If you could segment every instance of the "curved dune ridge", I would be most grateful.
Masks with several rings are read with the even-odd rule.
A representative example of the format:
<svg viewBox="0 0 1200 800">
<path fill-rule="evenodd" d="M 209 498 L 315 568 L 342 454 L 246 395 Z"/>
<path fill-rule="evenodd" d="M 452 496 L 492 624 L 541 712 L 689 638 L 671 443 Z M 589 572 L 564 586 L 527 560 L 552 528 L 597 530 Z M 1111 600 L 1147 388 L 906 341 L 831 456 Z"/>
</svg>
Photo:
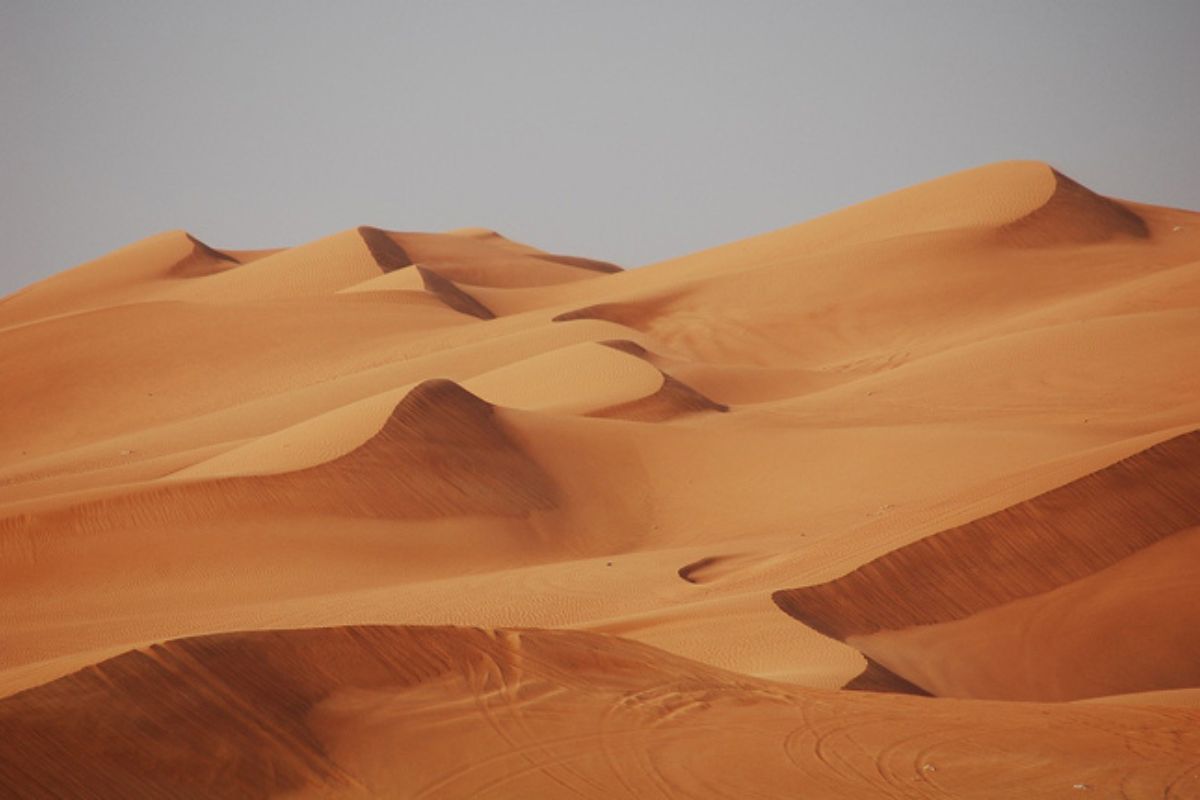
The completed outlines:
<svg viewBox="0 0 1200 800">
<path fill-rule="evenodd" d="M 1018 160 L 955 173 L 781 230 L 632 270 L 536 248 L 482 227 L 430 233 L 361 226 L 286 248 L 246 250 L 212 246 L 181 230 L 157 234 L 0 300 L 0 434 L 0 796 L 796 797 L 1157 796 L 1195 795 L 1200 655 L 1194 599 L 1200 544 L 1200 214 L 1103 197 L 1041 162 Z"/>
<path fill-rule="evenodd" d="M 649 422 L 656 422 L 707 411 L 725 413 L 730 410 L 728 405 L 716 402 L 690 386 L 660 370 L 662 381 L 660 388 L 652 394 L 592 412 L 591 416 Z M 614 340 L 600 343 L 608 347 L 653 363 L 653 359 L 645 348 L 629 340 Z"/>
<path fill-rule="evenodd" d="M 1092 706 L 1001 705 L 962 701 L 923 708 L 918 718 L 912 701 L 813 692 L 726 673 L 621 639 L 569 631 L 388 627 L 345 628 L 239 633 L 174 641 L 126 654 L 0 702 L 0 785 L 25 797 L 179 795 L 238 797 L 294 792 L 356 798 L 398 793 L 413 797 L 646 796 L 782 796 L 802 790 L 824 796 L 995 797 L 997 792 L 1042 796 L 1113 784 L 1146 796 L 1185 796 L 1200 788 L 1200 777 L 1182 767 L 1200 746 L 1200 731 L 1190 710 Z M 435 745 L 449 736 L 458 746 L 449 753 Z M 1125 746 L 1130 734 L 1143 742 L 1134 753 Z M 1043 743 L 1038 733 L 1049 728 L 1058 735 Z"/>
<path fill-rule="evenodd" d="M 575 256 L 554 254 L 539 254 L 537 257 L 543 260 L 591 271 L 609 274 L 619 273 L 623 270 L 620 266 L 607 262 Z"/>
<path fill-rule="evenodd" d="M 362 238 L 372 256 L 383 272 L 388 273 L 413 265 L 413 262 L 404 249 L 383 231 L 377 228 L 366 226 L 361 226 L 356 230 Z"/>
<path fill-rule="evenodd" d="M 43 512 L 0 519 L 0 531 L 10 535 L 24 531 L 29 537 L 52 536 L 69 529 L 82 532 L 134 524 L 173 524 L 220 515 L 269 514 L 326 514 L 423 518 L 468 514 L 518 516 L 554 507 L 556 492 L 553 481 L 513 440 L 491 406 L 449 380 L 428 380 L 408 392 L 375 435 L 346 454 L 316 466 L 288 472 L 174 483 Z"/>
<path fill-rule="evenodd" d="M 1151 235 L 1147 223 L 1134 210 L 1119 202 L 1097 194 L 1054 169 L 1055 189 L 1050 198 L 1042 205 L 1028 214 L 999 228 L 998 233 L 1002 241 L 1025 246 L 1095 243 L 1119 236 L 1145 239 Z"/>
<path fill-rule="evenodd" d="M 671 376 L 664 373 L 662 387 L 652 395 L 593 412 L 591 416 L 650 422 L 656 422 L 707 411 L 725 413 L 729 411 L 729 406 L 715 402 L 694 389 Z"/>
<path fill-rule="evenodd" d="M 1200 555 L 1200 527 L 1173 534 L 1093 574 L 1050 591 L 1004 604 L 957 621 L 853 638 L 854 642 L 937 694 L 945 696 L 1054 700 L 1070 700 L 1127 693 L 1186 689 L 1200 685 L 1200 642 L 1194 634 L 1200 624 L 1200 613 L 1194 603 L 1196 588 L 1195 566 Z"/>
<path fill-rule="evenodd" d="M 1014 603 L 1085 582 L 1096 585 L 1101 572 L 1137 558 L 1143 548 L 1159 547 L 1200 522 L 1200 432 L 1191 432 L 1172 439 L 1066 485 L 983 518 L 895 550 L 830 583 L 776 592 L 772 598 L 785 612 L 827 635 L 855 643 L 874 659 L 928 690 L 935 690 L 937 681 L 914 679 L 915 667 L 898 668 L 899 655 L 879 642 L 896 642 L 895 631 L 911 637 L 924 625 L 933 636 L 938 625 L 982 616 L 990 609 L 1010 608 L 1010 616 L 1029 618 L 1046 613 L 1044 606 Z M 1012 692 L 1022 699 L 1072 699 L 1087 695 L 1084 687 L 1100 684 L 1107 695 L 1200 684 L 1199 659 L 1176 659 L 1172 649 L 1183 644 L 1190 623 L 1175 614 L 1149 613 L 1128 623 L 1142 629 L 1163 628 L 1162 645 L 1167 652 L 1141 652 L 1137 657 L 1150 663 L 1149 675 L 1134 675 L 1123 652 L 1110 646 L 1097 651 L 1075 678 L 1051 669 L 1025 671 L 1026 686 Z M 987 657 L 1045 658 L 1066 644 L 1060 637 L 1035 642 L 1017 638 Z M 909 659 L 936 652 L 929 644 L 921 644 Z M 1094 601 L 1094 589 L 1082 593 L 1081 606 Z M 1175 591 L 1167 584 L 1157 580 L 1156 593 Z M 1152 575 L 1160 570 L 1148 564 L 1139 574 Z M 1010 663 L 1005 672 L 1015 681 L 1018 672 Z M 990 692 L 1004 692 L 1002 677 Z M 946 659 L 962 660 L 960 649 Z"/>
<path fill-rule="evenodd" d="M 485 320 L 493 319 L 496 315 L 489 309 L 469 294 L 458 287 L 450 280 L 439 275 L 434 271 L 417 266 L 417 269 L 427 291 L 431 293 L 446 305 L 454 310 L 464 314 Z"/>
<path fill-rule="evenodd" d="M 599 304 L 561 313 L 553 318 L 553 322 L 567 322 L 575 320 L 604 320 L 638 330 L 643 327 L 658 314 L 671 308 L 673 297 L 656 297 L 637 301 Z"/>
<path fill-rule="evenodd" d="M 226 253 L 214 249 L 189 234 L 185 234 L 193 246 L 192 252 L 172 265 L 168 271 L 170 275 L 180 277 L 198 277 L 217 273 L 241 264 L 236 258 Z"/>
</svg>

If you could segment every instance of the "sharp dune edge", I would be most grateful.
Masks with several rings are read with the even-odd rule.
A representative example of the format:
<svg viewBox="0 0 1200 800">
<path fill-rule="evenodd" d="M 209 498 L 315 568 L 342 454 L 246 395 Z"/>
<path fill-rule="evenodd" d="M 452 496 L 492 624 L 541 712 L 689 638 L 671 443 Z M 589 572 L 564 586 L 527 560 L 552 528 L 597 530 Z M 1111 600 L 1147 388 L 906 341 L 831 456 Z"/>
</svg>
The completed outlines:
<svg viewBox="0 0 1200 800">
<path fill-rule="evenodd" d="M 0 302 L 0 362 L 6 387 L 0 414 L 0 795 L 19 797 L 1200 797 L 1200 619 L 1194 610 L 1200 554 L 1200 309 L 1200 214 L 1107 198 L 1040 162 L 1004 162 L 948 176 L 773 233 L 633 270 L 543 251 L 483 228 L 421 234 L 364 226 L 286 249 L 224 250 L 180 230 L 154 236 L 24 289 Z"/>
<path fill-rule="evenodd" d="M 1181 435 L 1076 481 L 978 520 L 900 548 L 831 583 L 774 593 L 775 602 L 786 612 L 827 635 L 850 641 L 885 666 L 901 656 L 879 643 L 891 641 L 888 632 L 924 628 L 925 635 L 954 620 L 986 619 L 987 612 L 1089 580 L 1140 556 L 1142 550 L 1162 548 L 1200 524 L 1200 431 Z M 1116 618 L 1087 619 L 1088 605 L 1098 605 L 1096 588 L 1081 593 L 1065 627 L 1029 649 L 1026 659 L 1047 663 L 1009 665 L 997 675 L 977 679 L 980 689 L 948 688 L 935 676 L 916 677 L 914 664 L 893 672 L 936 693 L 1038 700 L 1057 700 L 1200 685 L 1200 644 L 1189 633 L 1198 623 L 1187 604 L 1166 613 L 1129 613 L 1118 628 Z M 924 638 L 907 657 L 944 659 L 927 669 L 964 669 L 973 658 L 980 673 L 1010 650 L 997 629 L 977 633 L 997 649 L 968 654 L 962 641 L 949 652 L 940 653 Z M 1135 572 L 1140 580 L 1155 583 L 1154 595 L 1163 599 L 1196 591 L 1194 582 L 1175 588 L 1167 578 L 1168 569 L 1179 562 L 1196 565 L 1191 546 L 1176 550 L 1180 560 L 1146 562 Z M 1099 645 L 1107 636 L 1140 637 L 1152 629 L 1165 629 L 1159 638 L 1165 651 L 1130 652 L 1115 642 Z M 1090 657 L 1072 665 L 1053 661 L 1059 649 L 1072 646 L 1070 633 L 1095 643 Z M 1029 608 L 1012 620 L 1028 638 L 1028 625 L 1044 623 L 1045 610 Z M 1139 599 L 1132 585 L 1116 605 L 1131 605 Z"/>
<path fill-rule="evenodd" d="M 235 266 L 240 263 L 235 257 L 214 249 L 189 234 L 186 237 L 192 242 L 193 251 L 170 267 L 169 274 L 176 277 L 199 277 L 212 274 Z"/>
</svg>

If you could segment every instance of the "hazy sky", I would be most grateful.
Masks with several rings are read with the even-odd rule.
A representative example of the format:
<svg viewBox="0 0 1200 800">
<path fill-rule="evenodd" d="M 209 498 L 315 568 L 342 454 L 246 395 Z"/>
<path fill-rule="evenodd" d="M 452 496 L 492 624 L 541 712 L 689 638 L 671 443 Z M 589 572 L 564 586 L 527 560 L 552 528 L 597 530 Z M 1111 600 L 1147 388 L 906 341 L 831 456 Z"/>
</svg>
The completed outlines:
<svg viewBox="0 0 1200 800">
<path fill-rule="evenodd" d="M 946 172 L 1006 158 L 1045 159 L 1103 194 L 1200 209 L 1200 2 L 723 2 L 144 2 L 0 0 L 0 293 L 163 229 L 186 228 L 214 246 L 242 248 L 295 244 L 362 223 L 409 231 L 483 225 L 544 248 L 638 265 L 783 226 Z"/>
</svg>

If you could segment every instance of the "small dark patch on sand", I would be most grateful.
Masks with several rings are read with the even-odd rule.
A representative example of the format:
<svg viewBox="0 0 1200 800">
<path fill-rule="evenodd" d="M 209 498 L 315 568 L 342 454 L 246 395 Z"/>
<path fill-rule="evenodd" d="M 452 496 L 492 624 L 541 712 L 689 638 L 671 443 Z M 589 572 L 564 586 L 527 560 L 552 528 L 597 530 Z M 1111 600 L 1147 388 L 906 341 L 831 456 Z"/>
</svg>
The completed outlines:
<svg viewBox="0 0 1200 800">
<path fill-rule="evenodd" d="M 607 262 L 574 256 L 553 254 L 539 254 L 535 257 L 541 260 L 596 272 L 611 274 L 624 272 L 623 267 Z"/>
<path fill-rule="evenodd" d="M 649 351 L 641 345 L 631 340 L 621 339 L 615 340 L 607 340 L 598 342 L 599 344 L 639 358 L 644 358 L 649 355 Z"/>
<path fill-rule="evenodd" d="M 871 658 L 867 657 L 867 666 L 865 670 L 842 687 L 846 690 L 915 695 L 929 697 L 930 693 L 889 670 Z"/>
<path fill-rule="evenodd" d="M 680 567 L 677 574 L 684 580 L 690 583 L 696 584 L 705 583 L 710 580 L 705 575 L 706 571 L 711 567 L 727 560 L 729 556 L 708 556 Z"/>
<path fill-rule="evenodd" d="M 423 281 L 426 291 L 436 296 L 442 303 L 456 311 L 484 320 L 490 320 L 495 318 L 495 314 L 488 308 L 448 279 L 425 267 L 417 266 L 418 271 Z"/>
</svg>

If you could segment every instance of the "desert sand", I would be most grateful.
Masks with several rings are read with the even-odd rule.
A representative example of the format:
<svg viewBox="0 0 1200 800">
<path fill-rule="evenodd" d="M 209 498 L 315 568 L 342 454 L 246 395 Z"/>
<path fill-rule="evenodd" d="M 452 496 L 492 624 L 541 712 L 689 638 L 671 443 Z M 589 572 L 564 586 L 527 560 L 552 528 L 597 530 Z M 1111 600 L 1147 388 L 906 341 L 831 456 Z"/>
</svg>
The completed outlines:
<svg viewBox="0 0 1200 800">
<path fill-rule="evenodd" d="M 0 797 L 32 797 L 1200 797 L 1200 229 L 1200 214 L 1103 197 L 1041 162 L 1005 162 L 950 175 L 776 232 L 636 269 L 542 251 L 478 227 L 434 234 L 360 227 L 290 248 L 230 251 L 179 230 L 154 236 L 23 289 L 0 304 Z"/>
</svg>

